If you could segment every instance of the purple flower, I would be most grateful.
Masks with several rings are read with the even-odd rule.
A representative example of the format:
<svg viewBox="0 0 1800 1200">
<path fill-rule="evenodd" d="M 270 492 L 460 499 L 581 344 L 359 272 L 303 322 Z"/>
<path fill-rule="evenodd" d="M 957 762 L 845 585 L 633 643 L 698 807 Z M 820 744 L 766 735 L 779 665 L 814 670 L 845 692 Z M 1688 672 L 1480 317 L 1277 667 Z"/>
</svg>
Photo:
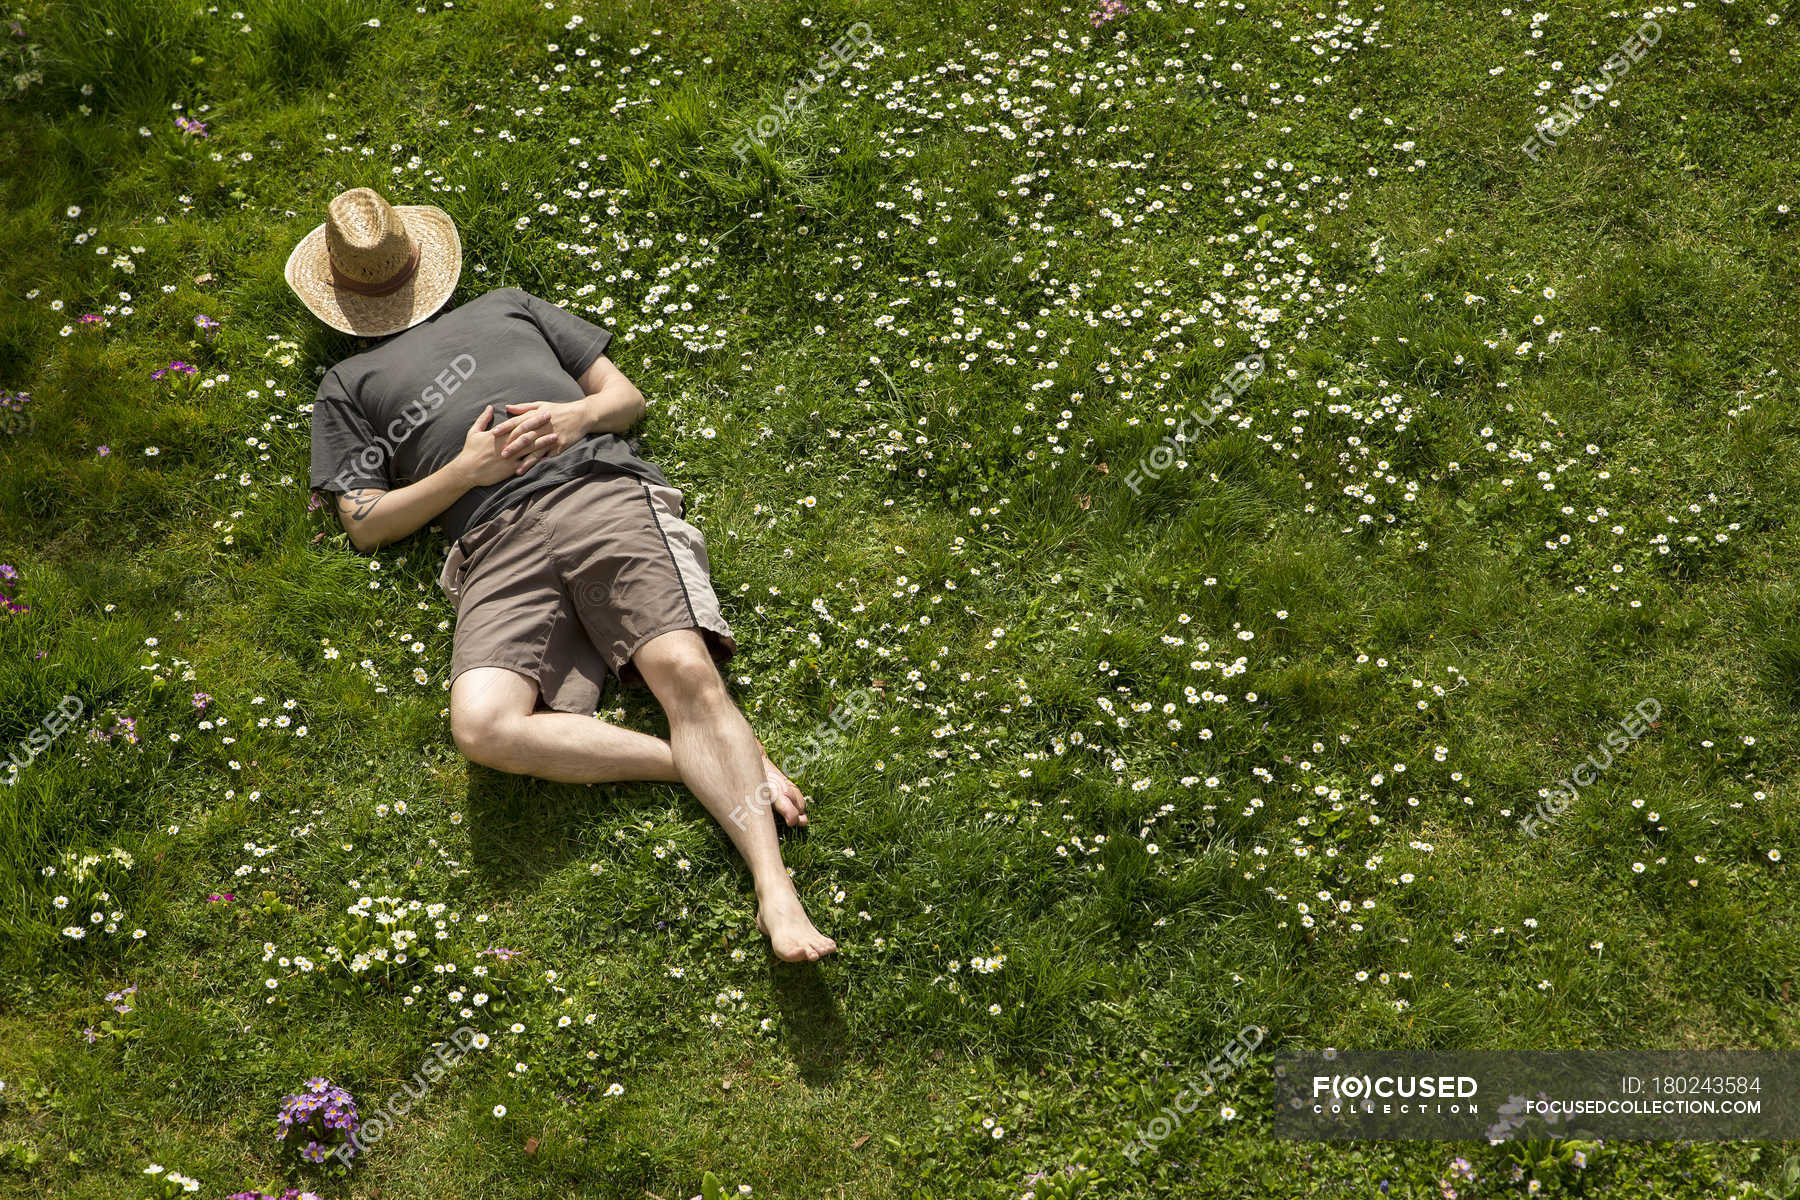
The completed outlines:
<svg viewBox="0 0 1800 1200">
<path fill-rule="evenodd" d="M 318 1164 L 349 1145 L 347 1136 L 361 1127 L 352 1094 L 322 1076 L 309 1079 L 301 1092 L 285 1097 L 276 1121 L 276 1140 L 286 1141 L 289 1133 L 297 1129 L 307 1135 L 306 1143 L 299 1153 L 305 1161 Z"/>
<path fill-rule="evenodd" d="M 19 572 L 10 564 L 0 564 L 0 610 L 17 615 L 29 611 L 29 606 L 21 603 L 16 599 L 17 586 L 22 582 Z"/>
<path fill-rule="evenodd" d="M 1125 15 L 1130 11 L 1123 0 L 1102 0 L 1100 8 L 1090 16 L 1090 23 L 1096 28 Z"/>
</svg>

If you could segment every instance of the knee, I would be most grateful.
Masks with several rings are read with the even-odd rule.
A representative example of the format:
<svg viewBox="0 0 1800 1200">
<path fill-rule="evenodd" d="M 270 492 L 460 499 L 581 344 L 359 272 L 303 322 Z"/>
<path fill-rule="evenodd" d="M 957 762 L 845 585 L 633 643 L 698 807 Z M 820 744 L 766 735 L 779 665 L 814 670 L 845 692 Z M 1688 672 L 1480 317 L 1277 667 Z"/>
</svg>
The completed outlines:
<svg viewBox="0 0 1800 1200">
<path fill-rule="evenodd" d="M 453 740 L 459 752 L 470 761 L 498 769 L 506 769 L 503 763 L 504 749 L 509 740 L 508 729 L 512 715 L 499 706 L 475 703 L 451 706 L 451 729 Z"/>
<path fill-rule="evenodd" d="M 696 646 L 665 658 L 656 664 L 653 679 L 647 679 L 665 709 L 702 710 L 729 702 L 729 697 L 717 668 L 703 645 L 696 640 Z"/>
</svg>

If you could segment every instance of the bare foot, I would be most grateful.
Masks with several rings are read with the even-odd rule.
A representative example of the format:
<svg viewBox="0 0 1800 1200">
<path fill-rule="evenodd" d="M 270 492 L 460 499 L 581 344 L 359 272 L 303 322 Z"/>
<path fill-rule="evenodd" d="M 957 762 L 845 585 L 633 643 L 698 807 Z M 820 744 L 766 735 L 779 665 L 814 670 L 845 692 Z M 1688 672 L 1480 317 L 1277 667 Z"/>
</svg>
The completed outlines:
<svg viewBox="0 0 1800 1200">
<path fill-rule="evenodd" d="M 789 827 L 801 827 L 809 824 L 806 812 L 807 800 L 800 790 L 774 763 L 765 752 L 763 756 L 763 764 L 769 791 L 770 802 L 775 811 Z"/>
<path fill-rule="evenodd" d="M 757 929 L 769 937 L 772 949 L 779 959 L 789 962 L 814 962 L 831 953 L 837 948 L 834 940 L 818 932 L 804 911 L 798 897 L 790 892 L 786 899 L 762 902 L 757 919 Z"/>
</svg>

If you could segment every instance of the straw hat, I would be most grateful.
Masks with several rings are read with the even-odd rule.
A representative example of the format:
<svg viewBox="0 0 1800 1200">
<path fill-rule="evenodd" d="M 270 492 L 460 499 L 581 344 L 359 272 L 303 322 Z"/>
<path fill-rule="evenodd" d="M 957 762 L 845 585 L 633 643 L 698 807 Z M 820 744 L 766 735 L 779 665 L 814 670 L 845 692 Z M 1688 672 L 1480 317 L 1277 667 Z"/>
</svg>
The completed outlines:
<svg viewBox="0 0 1800 1200">
<path fill-rule="evenodd" d="M 343 332 L 372 337 L 395 333 L 423 321 L 441 307 L 454 290 L 461 268 L 461 241 L 451 216 L 436 206 L 391 205 L 371 188 L 356 188 L 341 193 L 330 202 L 327 220 L 296 245 L 285 267 L 285 280 L 303 303 L 325 323 Z"/>
</svg>

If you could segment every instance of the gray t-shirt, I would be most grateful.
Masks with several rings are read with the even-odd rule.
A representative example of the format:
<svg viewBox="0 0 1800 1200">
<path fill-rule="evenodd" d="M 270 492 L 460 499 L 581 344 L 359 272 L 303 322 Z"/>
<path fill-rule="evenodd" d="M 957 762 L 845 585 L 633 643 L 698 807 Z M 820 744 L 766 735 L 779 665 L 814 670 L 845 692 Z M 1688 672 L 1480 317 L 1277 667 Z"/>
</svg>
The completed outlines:
<svg viewBox="0 0 1800 1200">
<path fill-rule="evenodd" d="M 485 405 L 498 406 L 490 427 L 506 419 L 505 405 L 530 401 L 571 402 L 585 394 L 577 379 L 604 351 L 613 335 L 551 303 L 514 287 L 493 291 L 434 317 L 334 366 L 321 381 L 312 415 L 310 484 L 314 490 L 334 494 L 365 488 L 391 489 L 418 481 L 447 465 L 461 452 L 468 431 Z M 637 455 L 635 441 L 598 432 L 536 465 L 524 475 L 470 490 L 437 519 L 452 542 L 484 521 L 533 494 L 589 473 L 631 475 L 665 487 L 668 483 L 658 469 Z"/>
</svg>

